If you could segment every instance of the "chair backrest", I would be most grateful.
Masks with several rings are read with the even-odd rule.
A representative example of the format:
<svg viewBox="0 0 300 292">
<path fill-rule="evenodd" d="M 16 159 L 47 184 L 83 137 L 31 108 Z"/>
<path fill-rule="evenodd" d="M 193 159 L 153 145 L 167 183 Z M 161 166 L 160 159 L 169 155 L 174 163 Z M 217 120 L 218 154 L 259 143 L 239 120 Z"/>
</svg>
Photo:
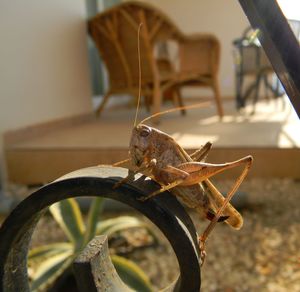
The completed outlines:
<svg viewBox="0 0 300 292">
<path fill-rule="evenodd" d="M 220 45 L 218 39 L 214 35 L 208 34 L 195 34 L 184 38 L 180 41 L 179 48 L 180 71 L 183 73 L 195 73 L 209 76 L 217 74 L 219 68 L 220 56 Z"/>
<path fill-rule="evenodd" d="M 107 68 L 111 87 L 115 88 L 134 87 L 138 87 L 138 78 L 139 74 L 138 61 L 138 32 L 139 24 L 143 23 L 140 36 L 140 44 L 142 75 L 142 85 L 149 84 L 158 73 L 157 66 L 154 57 L 154 43 L 161 41 L 180 37 L 181 33 L 168 17 L 150 5 L 138 2 L 132 2 L 130 1 L 116 6 L 104 12 L 97 15 L 88 22 L 89 32 L 92 37 Z"/>
</svg>

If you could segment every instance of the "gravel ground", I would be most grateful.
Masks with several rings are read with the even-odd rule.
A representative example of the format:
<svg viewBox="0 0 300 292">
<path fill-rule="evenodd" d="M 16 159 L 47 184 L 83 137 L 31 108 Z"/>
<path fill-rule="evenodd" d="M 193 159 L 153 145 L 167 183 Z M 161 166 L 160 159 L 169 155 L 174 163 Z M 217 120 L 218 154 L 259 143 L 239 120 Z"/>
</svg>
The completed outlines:
<svg viewBox="0 0 300 292">
<path fill-rule="evenodd" d="M 289 291 L 300 291 L 300 182 L 288 180 L 265 180 L 253 179 L 243 183 L 241 189 L 246 195 L 245 207 L 241 211 L 244 218 L 244 226 L 240 231 L 236 231 L 224 224 L 218 224 L 207 243 L 207 258 L 202 270 L 202 291 L 268 291 L 272 292 Z M 176 260 L 171 249 L 164 241 L 164 245 L 154 250 L 138 251 L 131 255 L 147 273 L 156 287 L 162 287 L 175 278 L 179 268 L 174 267 Z M 194 212 L 190 212 L 199 233 L 204 229 L 207 223 L 199 220 Z M 224 181 L 221 188 L 224 192 L 232 182 Z"/>
<path fill-rule="evenodd" d="M 272 179 L 268 180 L 254 179 L 248 179 L 240 188 L 241 193 L 247 194 L 243 202 L 244 207 L 240 210 L 244 218 L 244 225 L 241 230 L 235 231 L 223 223 L 218 224 L 207 243 L 207 258 L 202 270 L 202 291 L 268 291 L 272 292 L 289 291 L 300 291 L 300 182 L 284 179 Z M 126 256 L 135 260 L 148 275 L 157 289 L 164 287 L 177 277 L 178 271 L 177 261 L 171 248 L 163 237 L 159 235 L 161 244 L 158 246 L 135 250 Z M 33 244 L 42 243 L 49 240 L 49 234 L 53 234 L 55 240 L 63 238 L 63 234 L 58 231 L 56 225 L 46 218 L 39 223 L 40 227 L 34 236 Z M 197 214 L 190 212 L 199 233 L 204 229 L 207 223 L 198 219 Z M 230 187 L 231 181 L 223 181 L 219 187 L 223 192 Z"/>
<path fill-rule="evenodd" d="M 294 182 L 290 180 L 261 180 L 255 179 L 244 183 L 241 187 L 248 195 L 248 205 L 242 212 L 244 219 L 244 227 L 239 231 L 234 231 L 223 224 L 218 226 L 208 243 L 207 250 L 207 261 L 203 269 L 203 291 L 295 291 L 300 291 L 300 206 L 299 202 L 300 196 L 300 182 Z"/>
</svg>

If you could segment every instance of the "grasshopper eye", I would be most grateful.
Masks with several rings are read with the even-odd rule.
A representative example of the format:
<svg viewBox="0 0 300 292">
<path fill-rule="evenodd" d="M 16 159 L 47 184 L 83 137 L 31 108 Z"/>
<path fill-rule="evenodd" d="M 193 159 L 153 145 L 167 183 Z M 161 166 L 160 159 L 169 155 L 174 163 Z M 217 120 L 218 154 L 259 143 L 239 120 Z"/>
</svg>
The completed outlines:
<svg viewBox="0 0 300 292">
<path fill-rule="evenodd" d="M 142 129 L 140 132 L 140 136 L 143 137 L 147 137 L 150 133 L 150 129 L 146 128 Z"/>
</svg>

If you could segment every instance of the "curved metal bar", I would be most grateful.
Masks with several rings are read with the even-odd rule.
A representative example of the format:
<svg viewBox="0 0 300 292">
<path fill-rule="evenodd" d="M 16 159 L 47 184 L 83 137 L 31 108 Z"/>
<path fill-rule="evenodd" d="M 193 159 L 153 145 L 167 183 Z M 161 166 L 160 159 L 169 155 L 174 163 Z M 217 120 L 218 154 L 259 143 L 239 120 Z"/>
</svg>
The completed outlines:
<svg viewBox="0 0 300 292">
<path fill-rule="evenodd" d="M 29 291 L 27 272 L 27 256 L 30 240 L 34 229 L 38 221 L 50 205 L 61 200 L 72 197 L 101 196 L 119 201 L 128 205 L 139 211 L 147 217 L 159 228 L 169 241 L 177 257 L 180 269 L 180 276 L 173 291 L 199 291 L 201 285 L 199 251 L 196 232 L 193 223 L 181 205 L 170 193 L 166 192 L 144 203 L 137 199 L 158 189 L 158 185 L 151 180 L 141 176 L 132 182 L 124 184 L 116 189 L 112 188 L 115 183 L 127 175 L 127 169 L 105 166 L 101 167 L 92 167 L 76 171 L 64 176 L 40 189 L 28 197 L 17 206 L 7 218 L 1 227 L 0 232 L 0 291 L 6 292 L 21 291 Z"/>
</svg>

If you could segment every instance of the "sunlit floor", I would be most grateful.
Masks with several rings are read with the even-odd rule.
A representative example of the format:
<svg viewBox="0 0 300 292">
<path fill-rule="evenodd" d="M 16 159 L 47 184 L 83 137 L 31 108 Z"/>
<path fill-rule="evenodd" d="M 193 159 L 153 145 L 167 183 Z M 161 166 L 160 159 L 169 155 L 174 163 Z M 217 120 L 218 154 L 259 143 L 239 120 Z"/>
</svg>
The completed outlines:
<svg viewBox="0 0 300 292">
<path fill-rule="evenodd" d="M 213 143 L 213 148 L 208 161 L 216 163 L 231 161 L 250 154 L 255 157 L 255 164 L 251 173 L 261 177 L 299 177 L 300 170 L 299 166 L 300 122 L 296 114 L 287 99 L 270 100 L 257 103 L 255 115 L 251 115 L 252 105 L 241 112 L 236 111 L 234 100 L 223 100 L 225 115 L 221 122 L 216 112 L 216 108 L 213 100 L 207 107 L 189 109 L 184 117 L 178 112 L 173 112 L 161 116 L 160 123 L 156 127 L 174 137 L 179 144 L 189 152 L 194 151 L 209 141 Z M 100 117 L 96 117 L 92 112 L 84 121 L 68 124 L 39 132 L 10 145 L 6 150 L 10 179 L 19 183 L 32 184 L 51 181 L 59 176 L 76 169 L 101 164 L 112 164 L 128 157 L 128 147 L 135 114 L 135 108 L 127 104 L 107 106 Z M 143 107 L 138 114 L 138 122 L 150 115 Z M 186 104 L 199 103 L 199 100 L 186 102 Z M 163 107 L 163 111 L 173 106 L 168 104 Z M 151 119 L 148 124 L 153 126 Z M 45 165 L 52 166 L 45 169 Z"/>
<path fill-rule="evenodd" d="M 251 116 L 252 105 L 245 109 L 243 113 L 237 111 L 233 100 L 229 100 L 223 102 L 225 114 L 221 122 L 216 113 L 216 109 L 213 102 L 208 106 L 204 108 L 189 109 L 186 115 L 182 116 L 178 111 L 161 116 L 161 120 L 157 128 L 171 135 L 185 148 L 196 148 L 208 141 L 214 143 L 214 147 L 272 147 L 291 148 L 300 146 L 300 122 L 296 114 L 287 99 L 281 100 L 261 101 L 257 104 L 255 114 Z M 87 147 L 91 148 L 98 147 L 128 147 L 130 135 L 135 113 L 135 109 L 124 106 L 106 107 L 100 118 L 93 118 L 89 121 L 82 124 L 66 128 L 58 129 L 50 133 L 22 142 L 17 146 L 24 147 Z M 140 109 L 139 120 L 141 120 L 149 115 L 144 109 Z M 171 105 L 167 105 L 162 109 L 167 109 Z M 147 123 L 151 126 L 151 120 Z"/>
<path fill-rule="evenodd" d="M 252 110 L 252 106 L 247 107 L 242 113 L 236 110 L 233 101 L 225 101 L 224 104 L 225 115 L 221 122 L 216 114 L 216 110 L 214 104 L 205 108 L 188 110 L 188 114 L 184 117 L 180 117 L 179 113 L 171 113 L 162 117 L 162 121 L 158 128 L 170 134 L 183 146 L 189 148 L 193 148 L 198 147 L 208 141 L 214 142 L 215 147 L 278 147 L 283 148 L 296 147 L 300 147 L 300 122 L 296 114 L 287 99 L 282 100 L 262 101 L 257 104 L 255 114 L 251 115 Z"/>
</svg>

